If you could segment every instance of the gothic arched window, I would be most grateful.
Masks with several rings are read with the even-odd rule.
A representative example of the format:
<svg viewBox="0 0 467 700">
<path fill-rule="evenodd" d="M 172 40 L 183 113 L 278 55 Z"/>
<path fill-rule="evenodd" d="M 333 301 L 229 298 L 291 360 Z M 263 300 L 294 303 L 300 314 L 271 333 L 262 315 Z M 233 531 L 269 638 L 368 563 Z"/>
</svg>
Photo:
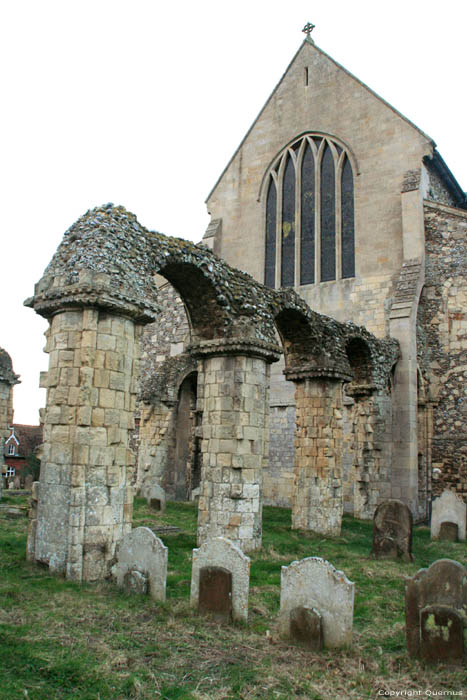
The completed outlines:
<svg viewBox="0 0 467 700">
<path fill-rule="evenodd" d="M 284 149 L 275 160 L 266 180 L 266 223 L 265 284 L 270 287 L 297 286 L 351 277 L 355 276 L 354 243 L 354 199 L 353 170 L 349 155 L 345 148 L 329 137 L 312 133 L 302 136 Z"/>
</svg>

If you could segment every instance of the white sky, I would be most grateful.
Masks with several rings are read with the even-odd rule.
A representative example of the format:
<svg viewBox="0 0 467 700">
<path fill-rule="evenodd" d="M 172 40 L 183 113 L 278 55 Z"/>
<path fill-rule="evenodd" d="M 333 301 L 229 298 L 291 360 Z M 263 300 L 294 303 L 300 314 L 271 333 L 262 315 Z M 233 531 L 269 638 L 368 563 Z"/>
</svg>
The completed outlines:
<svg viewBox="0 0 467 700">
<path fill-rule="evenodd" d="M 317 44 L 431 136 L 462 187 L 467 188 L 465 74 L 467 3 L 462 0 L 394 0 L 388 3 L 366 0 L 328 0 L 316 3 L 299 0 L 209 0 L 166 2 L 155 0 L 4 0 L 0 7 L 0 51 L 2 107 L 0 111 L 0 179 L 2 203 L 0 298 L 1 309 L 0 346 L 8 351 L 23 382 L 15 388 L 15 422 L 38 423 L 38 408 L 45 403 L 45 391 L 37 389 L 40 370 L 47 369 L 47 356 L 42 351 L 47 322 L 22 306 L 51 258 L 66 229 L 89 208 L 108 202 L 125 205 L 148 228 L 194 240 L 200 240 L 209 221 L 204 200 L 303 40 L 302 28 L 308 20 L 317 25 L 313 35 Z"/>
</svg>

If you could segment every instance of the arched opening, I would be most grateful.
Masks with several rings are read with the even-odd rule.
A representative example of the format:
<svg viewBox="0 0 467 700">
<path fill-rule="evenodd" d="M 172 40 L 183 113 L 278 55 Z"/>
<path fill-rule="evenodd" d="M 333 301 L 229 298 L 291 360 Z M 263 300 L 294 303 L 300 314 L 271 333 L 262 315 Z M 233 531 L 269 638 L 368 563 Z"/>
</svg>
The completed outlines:
<svg viewBox="0 0 467 700">
<path fill-rule="evenodd" d="M 158 270 L 158 274 L 162 275 L 176 290 L 180 294 L 186 309 L 194 339 L 203 340 L 210 340 L 223 335 L 226 318 L 222 305 L 219 299 L 222 295 L 220 290 L 216 289 L 213 283 L 209 278 L 198 266 L 185 262 L 171 262 Z"/>
<path fill-rule="evenodd" d="M 192 490 L 199 486 L 200 478 L 200 441 L 197 435 L 198 415 L 196 411 L 197 389 L 197 372 L 192 372 L 182 381 L 179 388 L 173 419 L 173 447 L 172 458 L 169 457 L 165 479 L 165 487 L 168 494 L 176 500 L 189 500 Z"/>
<path fill-rule="evenodd" d="M 361 338 L 352 338 L 346 345 L 346 352 L 349 364 L 353 374 L 352 384 L 357 386 L 370 385 L 372 381 L 371 362 L 370 352 L 367 343 Z"/>
</svg>

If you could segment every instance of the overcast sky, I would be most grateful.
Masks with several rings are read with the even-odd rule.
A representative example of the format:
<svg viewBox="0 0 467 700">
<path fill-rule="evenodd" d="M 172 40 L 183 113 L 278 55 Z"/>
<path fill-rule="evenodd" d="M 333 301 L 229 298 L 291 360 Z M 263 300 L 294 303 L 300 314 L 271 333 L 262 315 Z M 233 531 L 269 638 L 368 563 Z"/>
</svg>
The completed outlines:
<svg viewBox="0 0 467 700">
<path fill-rule="evenodd" d="M 465 76 L 467 3 L 460 0 L 394 0 L 390 3 L 361 0 L 327 0 L 318 4 L 301 0 L 238 0 L 234 3 L 210 0 L 163 2 L 156 0 L 9 0 L 0 5 L 0 50 L 2 77 L 0 176 L 2 203 L 2 245 L 0 346 L 8 351 L 23 382 L 15 388 L 15 422 L 38 423 L 38 408 L 45 403 L 45 391 L 37 389 L 39 370 L 47 368 L 47 356 L 42 351 L 47 322 L 22 306 L 50 260 L 66 229 L 89 208 L 108 202 L 125 205 L 147 228 L 199 241 L 209 221 L 204 200 L 303 40 L 302 28 L 307 21 L 315 23 L 314 42 L 430 135 L 462 187 L 467 189 Z"/>
</svg>

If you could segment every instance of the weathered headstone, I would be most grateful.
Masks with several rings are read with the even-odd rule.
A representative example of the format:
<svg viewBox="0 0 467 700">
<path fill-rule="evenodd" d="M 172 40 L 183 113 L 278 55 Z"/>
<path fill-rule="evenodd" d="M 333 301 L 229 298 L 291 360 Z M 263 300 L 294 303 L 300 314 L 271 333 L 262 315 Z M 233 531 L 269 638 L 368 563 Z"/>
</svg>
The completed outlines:
<svg viewBox="0 0 467 700">
<path fill-rule="evenodd" d="M 13 481 L 15 490 L 20 490 L 21 488 L 21 480 L 19 475 L 15 476 Z"/>
<path fill-rule="evenodd" d="M 305 606 L 299 606 L 291 610 L 290 615 L 290 635 L 293 640 L 305 646 L 314 651 L 322 650 L 323 642 L 322 617 L 318 611 L 311 607 Z"/>
<path fill-rule="evenodd" d="M 166 586 L 168 555 L 168 549 L 156 535 L 148 527 L 138 527 L 122 539 L 119 545 L 115 570 L 118 586 L 133 590 L 144 587 L 142 583 L 142 577 L 146 578 L 148 594 L 155 600 L 164 601 L 166 596 Z M 135 571 L 141 575 L 136 576 Z"/>
<path fill-rule="evenodd" d="M 211 614 L 217 621 L 229 622 L 232 618 L 232 573 L 221 567 L 204 567 L 200 570 L 199 591 L 199 611 Z"/>
<path fill-rule="evenodd" d="M 218 537 L 207 541 L 198 548 L 193 550 L 192 578 L 191 583 L 191 606 L 199 606 L 200 598 L 201 569 L 216 567 L 231 573 L 231 596 L 232 616 L 233 620 L 248 620 L 248 602 L 250 567 L 250 559 L 234 544 L 226 538 Z"/>
<path fill-rule="evenodd" d="M 373 520 L 373 541 L 372 556 L 377 559 L 396 559 L 400 558 L 408 562 L 413 560 L 412 551 L 412 539 L 413 519 L 409 507 L 400 501 L 392 499 L 380 504 L 376 509 Z"/>
<path fill-rule="evenodd" d="M 433 605 L 425 608 L 421 611 L 420 621 L 421 635 L 421 656 L 424 660 L 432 662 L 444 661 L 461 663 L 464 655 L 464 625 L 461 615 L 455 610 L 446 606 L 438 605 Z"/>
<path fill-rule="evenodd" d="M 467 569 L 458 562 L 446 558 L 435 562 L 427 569 L 421 569 L 411 578 L 406 579 L 405 599 L 406 611 L 406 632 L 408 653 L 414 657 L 431 658 L 435 648 L 442 646 L 443 658 L 455 661 L 459 658 L 458 625 L 458 615 L 463 622 L 463 626 L 467 628 Z M 443 637 L 442 645 L 439 637 Z"/>
<path fill-rule="evenodd" d="M 34 482 L 34 477 L 30 474 L 25 477 L 25 481 L 24 486 L 25 490 L 31 490 L 32 486 L 32 485 Z"/>
<path fill-rule="evenodd" d="M 340 647 L 351 643 L 352 633 L 355 584 L 347 579 L 344 573 L 335 569 L 329 562 L 317 557 L 310 557 L 299 561 L 294 561 L 287 567 L 282 566 L 281 577 L 280 622 L 280 631 L 283 636 L 291 636 L 291 612 L 298 607 L 312 609 L 320 615 L 322 621 L 323 643 L 326 648 Z"/>
<path fill-rule="evenodd" d="M 431 528 L 431 538 L 449 539 L 452 540 L 454 529 L 452 526 L 442 527 L 444 523 L 449 523 L 457 525 L 457 539 L 463 542 L 466 538 L 467 507 L 462 498 L 450 490 L 445 490 L 440 497 L 433 500 L 432 505 Z"/>
<path fill-rule="evenodd" d="M 164 512 L 166 507 L 166 495 L 164 490 L 159 484 L 154 484 L 146 490 L 146 497 L 147 505 L 153 509 L 157 511 Z"/>
</svg>

